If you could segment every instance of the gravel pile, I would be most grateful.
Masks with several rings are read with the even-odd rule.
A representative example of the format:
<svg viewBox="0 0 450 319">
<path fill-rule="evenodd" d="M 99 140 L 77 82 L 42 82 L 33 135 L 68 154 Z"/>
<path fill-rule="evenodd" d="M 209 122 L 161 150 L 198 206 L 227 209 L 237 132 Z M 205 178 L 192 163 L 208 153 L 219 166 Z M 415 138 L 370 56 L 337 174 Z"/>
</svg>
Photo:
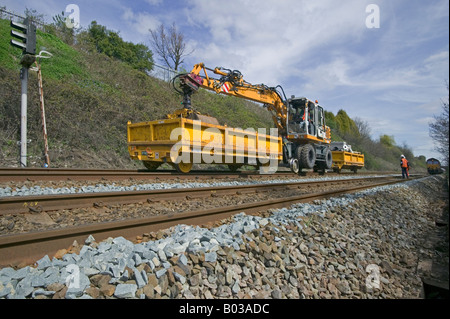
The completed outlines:
<svg viewBox="0 0 450 319">
<path fill-rule="evenodd" d="M 241 213 L 208 229 L 182 225 L 154 234 L 144 234 L 145 241 L 135 244 L 121 237 L 108 239 L 98 244 L 91 235 L 83 245 L 74 244 L 68 251 L 63 249 L 52 258 L 45 256 L 32 267 L 28 266 L 20 269 L 4 268 L 0 270 L 0 298 L 206 298 L 421 298 L 422 283 L 416 267 L 420 259 L 433 257 L 434 249 L 424 246 L 427 236 L 435 230 L 435 220 L 441 216 L 443 203 L 441 196 L 443 179 L 437 176 L 388 187 L 382 187 L 337 198 L 294 205 L 288 209 L 274 210 L 259 216 L 251 216 Z"/>
</svg>

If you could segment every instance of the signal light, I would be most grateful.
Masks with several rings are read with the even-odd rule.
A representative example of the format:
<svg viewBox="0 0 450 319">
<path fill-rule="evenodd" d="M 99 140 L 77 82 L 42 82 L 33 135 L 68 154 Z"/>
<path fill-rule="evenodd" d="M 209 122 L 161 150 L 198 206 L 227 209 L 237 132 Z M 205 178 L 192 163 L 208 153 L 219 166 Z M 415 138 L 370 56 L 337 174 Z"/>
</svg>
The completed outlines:
<svg viewBox="0 0 450 319">
<path fill-rule="evenodd" d="M 32 21 L 26 18 L 22 24 L 17 22 L 11 21 L 11 27 L 18 29 L 21 33 L 15 30 L 11 30 L 11 35 L 16 38 L 22 41 L 12 40 L 11 39 L 10 44 L 23 50 L 23 54 L 27 54 L 36 55 L 36 26 L 32 24 Z"/>
</svg>

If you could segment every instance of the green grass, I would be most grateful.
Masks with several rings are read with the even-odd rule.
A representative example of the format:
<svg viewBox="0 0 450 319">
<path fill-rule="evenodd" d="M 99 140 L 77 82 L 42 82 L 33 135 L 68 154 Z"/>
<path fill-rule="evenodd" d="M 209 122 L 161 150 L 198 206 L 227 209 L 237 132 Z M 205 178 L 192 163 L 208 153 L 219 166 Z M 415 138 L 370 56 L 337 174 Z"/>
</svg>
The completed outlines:
<svg viewBox="0 0 450 319">
<path fill-rule="evenodd" d="M 37 44 L 36 49 L 37 54 L 43 50 L 50 52 L 53 56 L 49 59 L 41 59 L 41 67 L 47 78 L 62 80 L 63 79 L 80 77 L 85 78 L 89 77 L 82 55 L 76 50 L 53 35 L 37 30 L 36 39 Z M 0 65 L 9 69 L 18 70 L 21 68 L 20 61 L 22 54 L 20 49 L 12 46 L 9 41 L 14 38 L 9 34 L 12 29 L 9 20 L 0 19 L 0 48 Z"/>
<path fill-rule="evenodd" d="M 53 35 L 44 33 L 38 30 L 37 35 L 37 52 L 44 50 L 50 52 L 53 56 L 49 59 L 41 59 L 41 64 L 42 72 L 45 73 L 48 78 L 56 79 L 60 80 L 70 78 L 89 78 L 89 73 L 87 72 L 85 63 L 81 54 L 73 48 L 60 40 L 60 39 Z"/>
<path fill-rule="evenodd" d="M 10 34 L 11 29 L 9 20 L 0 19 L 0 61 L 1 65 L 9 69 L 15 69 L 19 70 L 20 68 L 19 62 L 22 54 L 20 49 L 14 47 L 10 44 L 10 40 L 14 38 Z"/>
</svg>

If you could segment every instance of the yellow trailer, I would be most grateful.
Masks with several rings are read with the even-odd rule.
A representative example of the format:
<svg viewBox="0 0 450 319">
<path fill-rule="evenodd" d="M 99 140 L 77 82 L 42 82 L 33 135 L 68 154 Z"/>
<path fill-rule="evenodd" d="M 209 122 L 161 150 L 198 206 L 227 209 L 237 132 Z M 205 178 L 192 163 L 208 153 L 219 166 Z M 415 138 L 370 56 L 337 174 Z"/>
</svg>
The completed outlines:
<svg viewBox="0 0 450 319">
<path fill-rule="evenodd" d="M 336 151 L 332 151 L 332 167 L 333 171 L 340 173 L 342 169 L 349 169 L 355 173 L 364 166 L 364 155 L 359 152 Z"/>
<path fill-rule="evenodd" d="M 266 130 L 242 129 L 228 127 L 182 117 L 138 123 L 128 122 L 127 129 L 128 150 L 132 159 L 142 161 L 145 167 L 150 170 L 156 170 L 162 163 L 170 163 L 178 172 L 187 173 L 192 169 L 193 164 L 226 164 L 233 172 L 244 164 L 257 166 L 266 171 L 276 171 L 278 164 L 282 159 L 282 141 L 276 132 L 270 135 L 266 134 Z"/>
</svg>

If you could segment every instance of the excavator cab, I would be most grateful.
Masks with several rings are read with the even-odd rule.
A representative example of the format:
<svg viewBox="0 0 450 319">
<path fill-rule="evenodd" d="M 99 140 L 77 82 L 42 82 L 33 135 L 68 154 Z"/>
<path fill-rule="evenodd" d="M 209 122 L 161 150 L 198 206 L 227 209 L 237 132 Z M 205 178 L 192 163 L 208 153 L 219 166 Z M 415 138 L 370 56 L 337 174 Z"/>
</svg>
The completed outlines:
<svg viewBox="0 0 450 319">
<path fill-rule="evenodd" d="M 306 123 L 307 113 L 307 104 L 305 98 L 296 99 L 292 98 L 288 101 L 289 109 L 289 114 L 290 112 L 288 123 L 288 132 L 297 133 L 307 133 L 307 127 Z"/>
<path fill-rule="evenodd" d="M 303 134 L 312 135 L 316 136 L 315 134 L 317 126 L 316 123 L 316 105 L 308 99 L 303 97 L 299 98 L 292 97 L 288 101 L 290 116 L 289 114 L 288 127 L 288 134 L 294 134 L 298 135 L 298 133 Z"/>
<path fill-rule="evenodd" d="M 320 140 L 326 139 L 326 134 L 324 112 L 323 108 L 316 103 L 313 102 L 304 97 L 298 98 L 292 97 L 286 102 L 289 106 L 288 127 L 288 135 L 306 138 L 306 135 L 309 135 Z"/>
<path fill-rule="evenodd" d="M 289 160 L 289 165 L 292 171 L 300 174 L 303 168 L 319 170 L 324 171 L 331 168 L 332 162 L 332 155 L 328 145 L 330 141 L 330 134 L 329 129 L 325 124 L 324 109 L 316 103 L 303 97 L 299 98 L 292 96 L 286 103 L 288 108 L 287 135 L 285 141 L 285 158 Z"/>
</svg>

